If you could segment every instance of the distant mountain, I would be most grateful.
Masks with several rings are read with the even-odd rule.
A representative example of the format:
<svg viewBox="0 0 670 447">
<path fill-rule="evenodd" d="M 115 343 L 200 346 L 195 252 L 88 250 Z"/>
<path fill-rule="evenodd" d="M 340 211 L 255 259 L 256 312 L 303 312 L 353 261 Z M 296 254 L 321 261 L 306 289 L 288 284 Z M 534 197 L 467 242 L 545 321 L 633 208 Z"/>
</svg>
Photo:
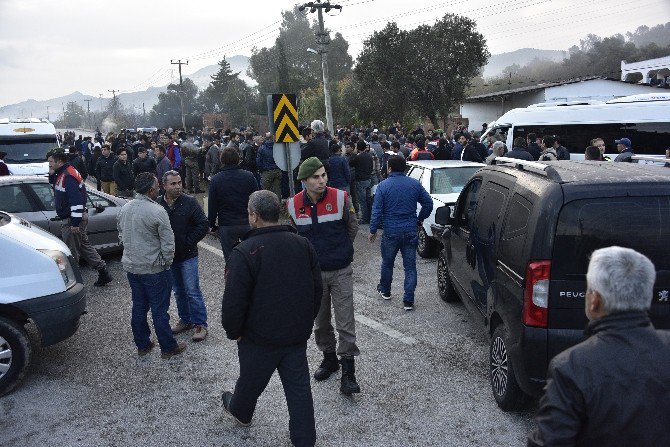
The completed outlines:
<svg viewBox="0 0 670 447">
<path fill-rule="evenodd" d="M 488 64 L 484 68 L 484 78 L 500 75 L 503 69 L 513 64 L 517 64 L 523 66 L 535 59 L 543 59 L 557 62 L 565 59 L 568 55 L 567 51 L 551 50 L 544 50 L 529 48 L 525 48 L 513 51 L 490 56 Z"/>
<path fill-rule="evenodd" d="M 0 107 L 0 118 L 24 118 L 28 117 L 43 118 L 49 118 L 53 121 L 60 117 L 66 104 L 71 101 L 76 102 L 86 110 L 87 106 L 86 100 L 90 100 L 90 110 L 92 114 L 99 113 L 107 107 L 110 99 L 87 95 L 77 91 L 65 96 L 41 101 L 31 99 L 18 103 Z M 124 107 L 133 109 L 140 114 L 143 110 L 149 112 L 158 101 L 158 94 L 166 91 L 167 85 L 150 87 L 143 91 L 118 94 L 120 102 Z M 191 74 L 184 74 L 184 76 L 192 80 L 200 90 L 205 89 L 211 81 L 211 76 L 218 71 L 219 66 L 215 64 L 202 68 Z M 238 55 L 227 59 L 233 72 L 240 72 L 239 77 L 251 86 L 257 84 L 246 73 L 249 63 L 249 57 L 242 55 Z"/>
<path fill-rule="evenodd" d="M 73 101 L 78 103 L 87 111 L 87 104 L 84 100 L 90 100 L 90 109 L 91 113 L 98 113 L 107 106 L 109 100 L 104 98 L 102 99 L 76 91 L 68 95 L 41 101 L 31 99 L 15 104 L 0 107 L 0 117 L 5 118 L 27 118 L 31 117 L 38 118 L 49 118 L 53 121 L 61 115 L 67 103 Z"/>
</svg>

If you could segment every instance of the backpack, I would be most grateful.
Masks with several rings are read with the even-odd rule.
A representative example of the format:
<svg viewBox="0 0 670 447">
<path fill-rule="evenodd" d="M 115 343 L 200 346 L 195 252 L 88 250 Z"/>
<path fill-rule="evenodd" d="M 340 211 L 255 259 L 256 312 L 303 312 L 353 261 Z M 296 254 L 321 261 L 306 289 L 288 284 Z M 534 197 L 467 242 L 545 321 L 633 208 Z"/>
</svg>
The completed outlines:
<svg viewBox="0 0 670 447">
<path fill-rule="evenodd" d="M 554 161 L 558 159 L 556 155 L 555 156 L 555 152 L 548 151 L 540 155 L 539 161 Z"/>
</svg>

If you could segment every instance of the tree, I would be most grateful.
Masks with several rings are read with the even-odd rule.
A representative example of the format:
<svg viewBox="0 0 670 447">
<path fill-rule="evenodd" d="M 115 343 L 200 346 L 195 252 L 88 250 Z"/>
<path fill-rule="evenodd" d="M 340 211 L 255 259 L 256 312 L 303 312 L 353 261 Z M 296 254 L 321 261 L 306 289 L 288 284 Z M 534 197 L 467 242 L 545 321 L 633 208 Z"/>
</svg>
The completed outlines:
<svg viewBox="0 0 670 447">
<path fill-rule="evenodd" d="M 76 128 L 81 127 L 85 117 L 85 113 L 83 107 L 73 101 L 69 101 L 66 105 L 65 111 L 61 120 L 63 127 L 68 128 Z"/>
<path fill-rule="evenodd" d="M 358 109 L 363 117 L 386 122 L 405 119 L 415 115 L 429 117 L 434 127 L 439 127 L 438 118 L 446 118 L 464 97 L 472 79 L 477 75 L 490 56 L 484 38 L 476 29 L 475 22 L 468 18 L 451 14 L 447 14 L 432 26 L 423 25 L 409 31 L 400 30 L 396 23 L 390 23 L 380 32 L 375 32 L 372 37 L 364 42 L 364 47 L 354 70 L 365 104 L 358 103 Z"/>
<path fill-rule="evenodd" d="M 152 121 L 161 127 L 170 127 L 181 128 L 181 100 L 180 96 L 183 97 L 185 121 L 187 127 L 198 126 L 202 123 L 199 104 L 196 100 L 198 92 L 197 86 L 188 78 L 184 78 L 182 87 L 177 83 L 167 85 L 167 91 L 159 94 L 158 98 L 158 102 L 152 109 L 151 115 Z"/>
<path fill-rule="evenodd" d="M 407 31 L 400 30 L 396 22 L 391 22 L 383 30 L 376 32 L 364 42 L 364 47 L 357 60 L 357 64 L 354 70 L 354 80 L 347 90 L 347 94 L 352 104 L 357 111 L 360 119 L 366 122 L 372 121 L 387 122 L 396 120 L 405 121 L 411 113 L 411 105 L 409 99 L 409 83 L 413 73 L 413 67 L 408 66 L 408 55 L 410 51 Z"/>
<path fill-rule="evenodd" d="M 239 80 L 239 72 L 233 73 L 230 66 L 225 57 L 218 63 L 220 68 L 218 72 L 211 76 L 212 81 L 206 89 L 200 94 L 199 101 L 205 110 L 219 112 L 228 112 L 225 101 L 225 97 L 234 82 Z"/>
<path fill-rule="evenodd" d="M 476 23 L 469 18 L 452 14 L 447 14 L 432 26 L 423 25 L 409 32 L 410 49 L 409 66 L 422 68 L 420 75 L 412 76 L 410 86 L 415 107 L 431 120 L 432 125 L 439 128 L 438 117 L 446 118 L 465 97 L 472 78 L 478 74 L 490 56 L 483 35 L 476 31 Z"/>
<path fill-rule="evenodd" d="M 291 10 L 282 12 L 282 23 L 280 27 L 280 32 L 273 46 L 269 48 L 253 49 L 248 73 L 258 84 L 258 91 L 263 95 L 282 92 L 293 93 L 298 93 L 306 89 L 318 87 L 322 82 L 321 59 L 311 53 L 307 52 L 307 48 L 317 48 L 316 35 L 318 25 L 315 20 L 311 23 L 305 14 L 297 10 L 297 6 Z M 354 61 L 348 53 L 348 44 L 341 34 L 337 33 L 328 46 L 329 56 L 329 68 L 330 82 L 335 84 L 346 77 L 350 72 Z"/>
</svg>

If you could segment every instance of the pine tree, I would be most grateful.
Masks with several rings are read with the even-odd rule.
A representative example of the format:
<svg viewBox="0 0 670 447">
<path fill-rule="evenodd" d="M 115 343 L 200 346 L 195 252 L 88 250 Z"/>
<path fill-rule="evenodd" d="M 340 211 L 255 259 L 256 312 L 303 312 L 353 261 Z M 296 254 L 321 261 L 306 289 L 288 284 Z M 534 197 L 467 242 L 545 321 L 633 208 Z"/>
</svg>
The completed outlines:
<svg viewBox="0 0 670 447">
<path fill-rule="evenodd" d="M 212 87 L 214 96 L 222 98 L 227 92 L 232 82 L 236 79 L 241 72 L 233 73 L 231 68 L 225 57 L 218 63 L 220 69 L 216 74 L 211 76 L 212 80 L 210 84 Z"/>
</svg>

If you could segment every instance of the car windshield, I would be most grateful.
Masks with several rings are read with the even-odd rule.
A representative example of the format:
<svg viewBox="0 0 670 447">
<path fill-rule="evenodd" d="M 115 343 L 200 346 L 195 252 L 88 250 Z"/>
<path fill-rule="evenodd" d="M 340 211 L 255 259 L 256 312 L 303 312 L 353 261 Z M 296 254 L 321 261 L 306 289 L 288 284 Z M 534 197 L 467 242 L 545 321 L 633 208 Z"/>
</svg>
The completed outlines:
<svg viewBox="0 0 670 447">
<path fill-rule="evenodd" d="M 433 169 L 431 177 L 431 194 L 443 194 L 460 193 L 465 185 L 475 172 L 476 172 L 481 168 L 476 166 L 470 166 L 466 167 L 454 167 Z"/>
<path fill-rule="evenodd" d="M 52 149 L 58 145 L 57 141 L 55 136 L 47 136 L 39 138 L 13 139 L 9 140 L 0 140 L 0 151 L 6 152 L 5 163 L 12 163 L 45 162 L 47 153 Z"/>
</svg>

